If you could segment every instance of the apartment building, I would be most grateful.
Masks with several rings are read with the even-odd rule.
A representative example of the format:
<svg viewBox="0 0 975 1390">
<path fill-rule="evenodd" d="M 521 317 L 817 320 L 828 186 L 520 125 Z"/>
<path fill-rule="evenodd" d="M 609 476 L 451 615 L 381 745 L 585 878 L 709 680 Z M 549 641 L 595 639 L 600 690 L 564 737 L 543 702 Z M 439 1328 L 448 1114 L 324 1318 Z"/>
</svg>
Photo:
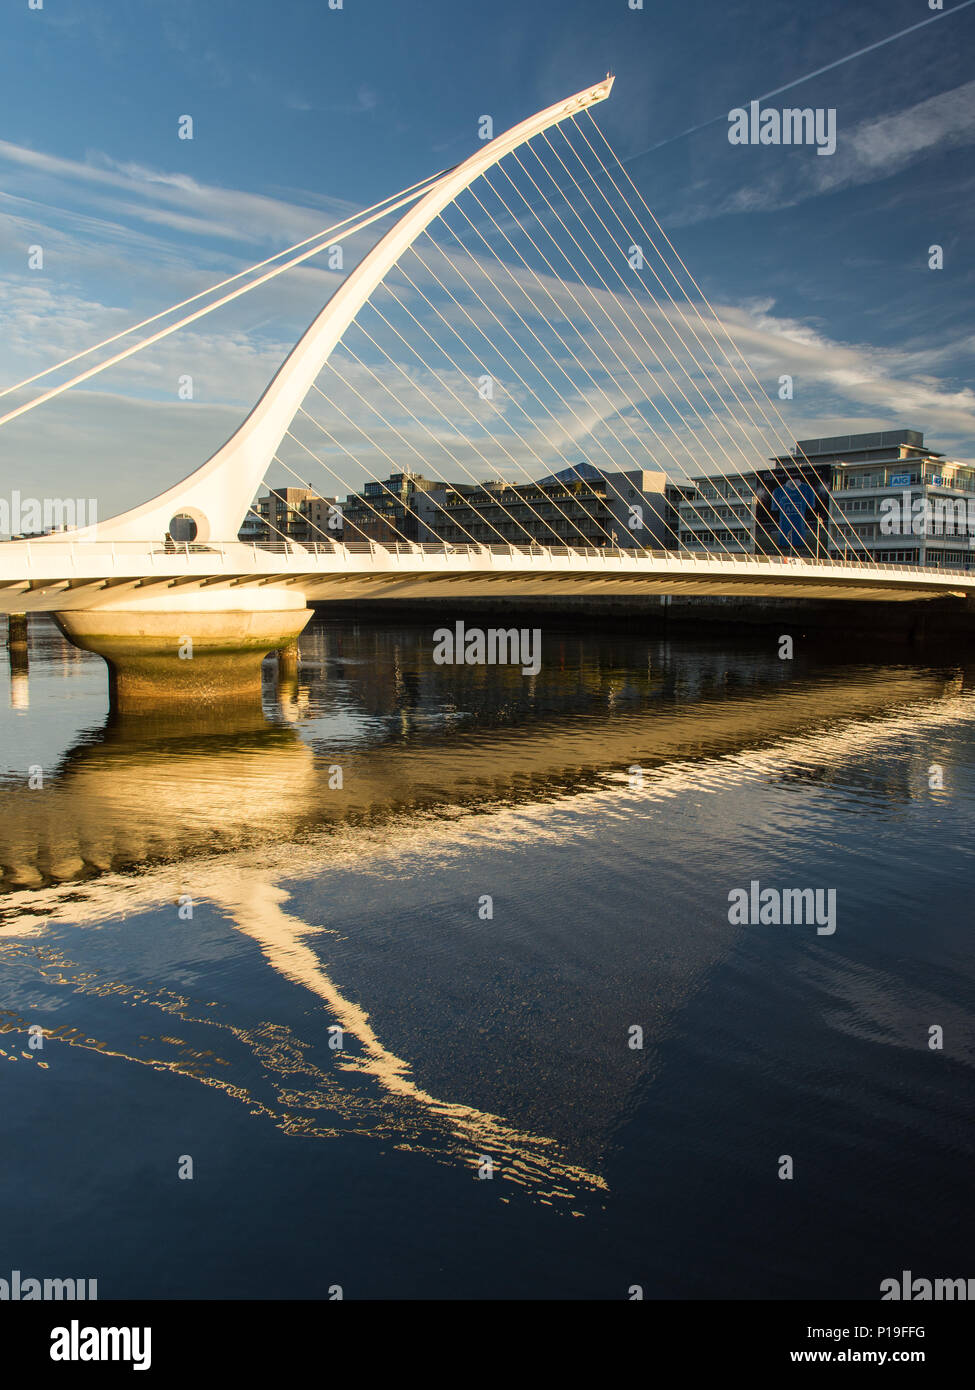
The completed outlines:
<svg viewBox="0 0 975 1390">
<path fill-rule="evenodd" d="M 419 473 L 406 471 L 391 474 L 387 479 L 367 482 L 360 493 L 348 496 L 342 506 L 346 541 L 374 540 L 381 543 L 416 542 L 430 539 L 421 519 L 421 502 L 427 495 L 448 488 L 446 483 L 425 478 Z"/>
<path fill-rule="evenodd" d="M 651 548 L 672 549 L 677 541 L 665 473 L 647 470 L 604 472 L 585 462 L 532 482 L 516 484 L 494 481 L 481 484 L 445 484 L 424 498 L 422 514 L 428 538 L 456 544 L 536 543 L 549 546 Z"/>
<path fill-rule="evenodd" d="M 309 487 L 275 487 L 256 498 L 238 534 L 239 540 L 260 544 L 288 540 L 301 544 L 342 539 L 341 511 L 335 498 L 322 497 Z"/>
</svg>

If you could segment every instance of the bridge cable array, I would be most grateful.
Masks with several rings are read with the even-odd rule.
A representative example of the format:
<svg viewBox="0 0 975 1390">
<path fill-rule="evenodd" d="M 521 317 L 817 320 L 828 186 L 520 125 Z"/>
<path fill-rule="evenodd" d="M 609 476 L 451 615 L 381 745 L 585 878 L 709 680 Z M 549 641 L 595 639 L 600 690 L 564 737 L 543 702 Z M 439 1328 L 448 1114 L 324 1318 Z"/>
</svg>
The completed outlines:
<svg viewBox="0 0 975 1390">
<path fill-rule="evenodd" d="M 353 215 L 240 272 L 221 281 L 31 376 L 0 391 L 0 398 L 13 393 L 185 307 L 277 261 L 281 262 L 265 274 L 250 281 L 229 294 L 217 299 L 161 330 L 10 411 L 0 417 L 1 426 L 162 339 L 333 246 L 337 235 L 351 236 L 421 197 L 442 175 L 437 174 L 414 185 L 358 214 Z"/>
<path fill-rule="evenodd" d="M 406 452 L 416 460 L 416 471 L 463 474 L 487 504 L 465 508 L 458 490 L 426 499 L 467 542 L 511 544 L 534 537 L 510 507 L 531 515 L 547 545 L 576 535 L 580 525 L 562 503 L 579 503 L 581 482 L 599 480 L 626 510 L 633 495 L 625 471 L 662 470 L 683 488 L 683 507 L 727 556 L 742 552 L 714 505 L 710 519 L 701 512 L 710 482 L 721 483 L 729 517 L 751 518 L 754 496 L 745 478 L 762 466 L 760 450 L 789 457 L 792 476 L 814 484 L 818 476 L 806 455 L 790 451 L 760 397 L 784 420 L 636 188 L 589 111 L 585 115 L 693 288 L 694 298 L 577 119 L 522 145 L 458 197 L 404 253 L 355 318 L 298 412 L 286 437 L 352 494 L 365 476 L 373 486 L 357 498 L 396 539 L 411 539 L 376 502 L 391 497 L 417 534 L 424 535 L 423 513 L 379 478 L 383 459 L 393 474 L 407 472 Z M 852 524 L 830 498 L 826 515 L 827 539 L 846 556 L 857 544 Z M 620 544 L 593 504 L 584 543 Z M 666 528 L 668 509 L 643 492 L 641 501 Z M 766 554 L 761 521 L 755 508 L 755 550 Z M 798 540 L 811 559 L 820 552 L 805 533 Z M 569 456 L 585 440 L 585 471 Z M 326 406 L 329 429 L 310 400 L 312 394 Z M 740 359 L 760 390 L 756 395 L 737 364 Z M 298 477 L 279 449 L 275 461 Z M 314 449 L 304 424 L 316 430 Z"/>
<path fill-rule="evenodd" d="M 667 270 L 739 380 L 746 393 L 757 408 L 773 434 L 777 433 L 762 404 L 755 396 L 733 360 L 721 346 L 711 327 L 711 320 L 717 325 L 733 350 L 778 418 L 781 429 L 778 433 L 779 446 L 786 445 L 783 453 L 787 452 L 790 435 L 787 424 L 778 406 L 769 394 L 736 343 L 648 205 L 627 170 L 592 117 L 587 113 L 595 134 L 599 137 L 622 176 L 630 186 L 672 254 L 710 315 L 708 320 L 701 314 L 699 305 L 684 287 L 666 257 L 661 253 L 604 164 L 602 165 L 613 186 L 659 256 Z M 849 519 L 837 508 L 835 513 L 830 512 L 829 520 L 847 524 L 849 534 L 844 537 L 844 550 L 848 541 L 852 541 L 853 548 L 866 558 L 870 558 L 868 552 L 863 548 Z M 815 467 L 796 441 L 796 452 L 814 476 Z M 596 153 L 591 143 L 574 121 L 590 151 Z M 708 351 L 707 356 L 723 376 L 720 368 Z"/>
</svg>

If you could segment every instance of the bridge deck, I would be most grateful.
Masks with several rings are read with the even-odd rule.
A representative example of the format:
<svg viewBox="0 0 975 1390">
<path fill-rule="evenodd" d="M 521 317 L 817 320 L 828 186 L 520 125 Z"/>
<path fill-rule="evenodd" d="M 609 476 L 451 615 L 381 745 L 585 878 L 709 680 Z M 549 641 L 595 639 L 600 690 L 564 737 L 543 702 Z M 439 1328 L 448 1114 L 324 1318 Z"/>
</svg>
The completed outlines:
<svg viewBox="0 0 975 1390">
<path fill-rule="evenodd" d="M 166 548 L 157 543 L 72 541 L 48 538 L 0 543 L 0 612 L 49 612 L 91 608 L 123 598 L 160 595 L 169 590 L 234 589 L 273 585 L 291 587 L 311 601 L 330 599 L 523 596 L 684 594 L 897 601 L 975 594 L 975 573 L 869 562 L 748 556 L 691 555 L 671 551 L 623 550 L 606 551 L 534 546 L 462 546 L 361 543 L 301 546 L 285 542 L 257 546 L 238 542 Z"/>
</svg>

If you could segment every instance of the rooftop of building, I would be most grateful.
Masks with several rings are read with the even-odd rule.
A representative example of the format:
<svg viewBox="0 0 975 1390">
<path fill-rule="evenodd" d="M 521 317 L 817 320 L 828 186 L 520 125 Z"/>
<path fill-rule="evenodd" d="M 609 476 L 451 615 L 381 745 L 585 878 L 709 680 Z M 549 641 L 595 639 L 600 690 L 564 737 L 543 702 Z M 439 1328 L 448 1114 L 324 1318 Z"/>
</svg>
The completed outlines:
<svg viewBox="0 0 975 1390">
<path fill-rule="evenodd" d="M 928 459 L 941 458 L 945 456 L 925 447 L 923 432 L 911 429 L 902 429 L 797 440 L 791 454 L 773 457 L 772 461 L 780 465 L 800 461 L 855 459 L 856 455 L 888 451 L 899 454 L 901 449 L 906 449 L 917 453 Z"/>
</svg>

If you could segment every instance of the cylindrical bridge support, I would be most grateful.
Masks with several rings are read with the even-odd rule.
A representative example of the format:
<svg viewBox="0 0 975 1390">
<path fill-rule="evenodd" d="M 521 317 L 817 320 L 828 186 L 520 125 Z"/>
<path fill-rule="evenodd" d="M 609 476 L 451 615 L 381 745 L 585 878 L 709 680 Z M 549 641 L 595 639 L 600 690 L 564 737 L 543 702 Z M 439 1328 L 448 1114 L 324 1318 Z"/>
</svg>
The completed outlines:
<svg viewBox="0 0 975 1390">
<path fill-rule="evenodd" d="M 112 705 L 122 710 L 169 705 L 205 706 L 224 702 L 259 703 L 261 696 L 261 667 L 264 655 L 294 645 L 312 614 L 302 595 L 290 590 L 261 589 L 237 591 L 230 609 L 226 592 L 206 590 L 107 604 L 98 608 L 60 612 L 54 615 L 62 631 L 74 645 L 101 655 L 109 665 Z"/>
</svg>

